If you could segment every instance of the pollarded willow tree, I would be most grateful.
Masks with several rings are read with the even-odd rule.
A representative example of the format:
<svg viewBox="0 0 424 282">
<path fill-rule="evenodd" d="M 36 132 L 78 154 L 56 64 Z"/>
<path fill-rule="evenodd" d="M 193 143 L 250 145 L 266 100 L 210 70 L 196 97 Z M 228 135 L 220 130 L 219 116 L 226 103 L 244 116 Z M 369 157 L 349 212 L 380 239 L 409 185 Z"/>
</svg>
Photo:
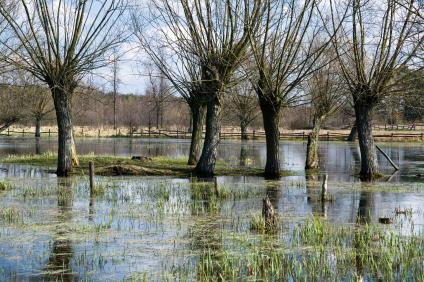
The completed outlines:
<svg viewBox="0 0 424 282">
<path fill-rule="evenodd" d="M 0 15 L 8 24 L 8 33 L 0 39 L 0 44 L 6 47 L 12 54 L 2 59 L 14 66 L 22 69 L 30 73 L 48 85 L 53 98 L 58 128 L 58 153 L 57 176 L 66 176 L 78 162 L 73 135 L 72 116 L 72 98 L 76 87 L 86 74 L 106 65 L 108 61 L 106 53 L 125 39 L 125 32 L 118 23 L 126 8 L 126 0 L 107 0 L 103 1 L 89 0 L 84 1 L 78 0 L 21 0 L 17 1 L 8 1 L 0 6 Z"/>
<path fill-rule="evenodd" d="M 330 5 L 332 21 L 331 33 L 335 33 L 332 42 L 338 58 L 342 76 L 352 97 L 355 113 L 359 144 L 361 153 L 361 166 L 360 177 L 364 180 L 371 180 L 379 175 L 379 170 L 374 140 L 372 130 L 372 119 L 373 111 L 383 98 L 396 92 L 391 91 L 399 84 L 399 73 L 408 66 L 414 64 L 414 57 L 418 50 L 422 47 L 424 39 L 422 26 L 417 26 L 420 22 L 418 14 L 414 12 L 417 5 L 416 0 L 389 0 L 383 1 L 353 0 L 347 1 L 331 0 Z M 348 20 L 342 20 L 340 15 L 349 14 Z M 342 28 L 335 28 L 341 24 Z"/>
<path fill-rule="evenodd" d="M 213 176 L 215 168 L 217 149 L 220 140 L 219 136 L 221 128 L 221 114 L 223 94 L 227 89 L 233 77 L 234 72 L 245 58 L 249 43 L 249 34 L 254 33 L 260 19 L 261 14 L 262 0 L 241 0 L 219 1 L 203 0 L 180 0 L 174 1 L 170 0 L 162 1 L 154 0 L 152 5 L 157 17 L 150 20 L 157 21 L 159 26 L 163 27 L 163 32 L 172 35 L 173 40 L 177 41 L 185 54 L 189 54 L 199 63 L 202 103 L 207 106 L 206 123 L 206 133 L 201 156 L 195 168 L 196 174 L 200 176 Z"/>
<path fill-rule="evenodd" d="M 299 85 L 310 75 L 323 66 L 318 59 L 329 44 L 320 36 L 323 32 L 322 20 L 319 14 L 318 6 L 315 0 L 299 1 L 295 0 L 285 1 L 275 1 L 267 0 L 265 11 L 259 32 L 251 35 L 251 45 L 258 72 L 253 78 L 254 87 L 259 99 L 266 136 L 267 157 L 265 169 L 265 178 L 278 178 L 280 174 L 279 134 L 280 112 L 282 108 L 298 104 L 302 101 L 305 95 L 302 91 L 297 91 Z"/>
<path fill-rule="evenodd" d="M 318 147 L 320 131 L 322 125 L 325 121 L 339 110 L 346 102 L 346 91 L 337 66 L 332 60 L 331 55 L 331 49 L 328 49 L 322 56 L 321 60 L 324 60 L 324 67 L 323 67 L 315 72 L 306 80 L 304 89 L 311 100 L 311 105 L 313 124 L 312 130 L 308 137 L 307 151 L 305 169 L 318 169 L 319 167 Z"/>
<path fill-rule="evenodd" d="M 139 44 L 159 70 L 162 75 L 171 83 L 173 87 L 185 101 L 190 109 L 192 125 L 191 132 L 191 143 L 189 152 L 188 165 L 196 165 L 200 157 L 202 145 L 202 141 L 203 127 L 205 122 L 206 108 L 201 90 L 201 75 L 200 64 L 196 57 L 192 55 L 186 47 L 185 43 L 175 39 L 173 35 L 178 31 L 178 25 L 170 24 L 166 24 L 169 10 L 163 10 L 160 5 L 155 7 L 157 8 L 150 11 L 145 19 L 142 14 L 134 12 L 132 17 L 133 21 L 133 29 Z"/>
</svg>

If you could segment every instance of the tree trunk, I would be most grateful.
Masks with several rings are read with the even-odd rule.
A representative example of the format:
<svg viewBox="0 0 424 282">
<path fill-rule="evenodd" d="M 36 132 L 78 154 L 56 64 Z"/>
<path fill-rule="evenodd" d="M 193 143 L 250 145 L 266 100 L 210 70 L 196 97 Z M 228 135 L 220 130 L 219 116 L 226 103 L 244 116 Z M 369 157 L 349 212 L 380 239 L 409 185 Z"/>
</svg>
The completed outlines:
<svg viewBox="0 0 424 282">
<path fill-rule="evenodd" d="M 248 140 L 248 135 L 247 131 L 248 125 L 246 121 L 244 120 L 243 119 L 240 123 L 241 133 L 241 140 Z"/>
<path fill-rule="evenodd" d="M 241 145 L 240 153 L 239 166 L 241 167 L 245 167 L 247 164 L 248 150 L 245 146 Z"/>
<path fill-rule="evenodd" d="M 196 175 L 203 177 L 212 177 L 214 174 L 215 165 L 216 161 L 217 149 L 220 141 L 221 119 L 221 103 L 220 98 L 218 95 L 207 103 L 206 126 L 206 134 L 203 147 L 202 153 L 198 163 L 195 169 Z"/>
<path fill-rule="evenodd" d="M 35 137 L 38 138 L 41 136 L 41 117 L 37 115 L 36 117 L 35 126 Z"/>
<path fill-rule="evenodd" d="M 56 114 L 58 129 L 58 152 L 57 175 L 60 176 L 68 176 L 72 170 L 74 165 L 78 165 L 78 159 L 76 154 L 76 150 L 74 141 L 72 121 L 72 107 L 71 102 L 73 89 L 67 90 L 63 90 L 67 88 L 55 86 L 51 88 Z"/>
<path fill-rule="evenodd" d="M 116 101 L 117 99 L 116 94 L 117 96 L 116 91 L 114 91 L 113 106 L 113 127 L 116 132 L 117 127 L 117 123 L 116 110 Z"/>
<path fill-rule="evenodd" d="M 262 113 L 266 139 L 267 159 L 264 174 L 265 178 L 271 179 L 275 179 L 280 177 L 280 171 L 279 148 L 279 118 L 280 106 L 275 103 L 272 103 L 268 97 L 259 96 L 259 101 Z"/>
<path fill-rule="evenodd" d="M 361 167 L 360 176 L 362 180 L 369 181 L 376 177 L 379 174 L 378 163 L 372 130 L 372 115 L 373 107 L 370 103 L 366 103 L 356 102 L 355 107 L 356 123 L 361 156 Z"/>
<path fill-rule="evenodd" d="M 160 109 L 161 108 L 157 107 L 156 112 L 156 128 L 159 129 L 160 115 Z"/>
<path fill-rule="evenodd" d="M 190 150 L 189 154 L 188 165 L 196 165 L 199 159 L 201 151 L 203 128 L 205 120 L 206 110 L 206 106 L 199 103 L 193 102 L 190 106 L 191 113 L 192 127 L 192 132 Z"/>
<path fill-rule="evenodd" d="M 351 131 L 347 139 L 347 141 L 352 142 L 354 142 L 356 139 L 357 133 L 357 129 L 356 122 L 352 127 Z"/>
<path fill-rule="evenodd" d="M 305 169 L 318 169 L 319 167 L 319 163 L 318 148 L 320 129 L 322 121 L 322 117 L 316 118 L 315 116 L 313 124 L 314 122 L 314 124 L 312 132 L 310 133 L 308 137 L 307 150 L 306 162 Z"/>
</svg>

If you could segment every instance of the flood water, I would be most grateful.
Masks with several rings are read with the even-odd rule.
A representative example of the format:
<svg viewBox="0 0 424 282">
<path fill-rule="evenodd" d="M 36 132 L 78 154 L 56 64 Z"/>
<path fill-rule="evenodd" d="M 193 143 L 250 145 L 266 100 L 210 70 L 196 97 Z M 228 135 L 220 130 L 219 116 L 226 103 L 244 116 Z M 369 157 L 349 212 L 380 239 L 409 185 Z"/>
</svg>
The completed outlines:
<svg viewBox="0 0 424 282">
<path fill-rule="evenodd" d="M 215 183 L 203 184 L 201 180 L 160 177 L 97 177 L 97 185 L 101 190 L 98 195 L 90 196 L 87 177 L 82 176 L 60 179 L 40 167 L 21 165 L 0 164 L 0 178 L 12 186 L 0 192 L 0 280 L 63 280 L 70 281 L 87 280 L 91 281 L 142 280 L 199 280 L 199 258 L 205 249 L 219 249 L 225 253 L 239 252 L 246 248 L 240 241 L 256 242 L 259 235 L 250 232 L 252 217 L 262 212 L 262 199 L 268 194 L 283 224 L 275 240 L 280 244 L 289 242 L 294 229 L 314 214 L 325 218 L 335 224 L 354 225 L 360 217 L 367 222 L 377 224 L 382 216 L 393 218 L 392 229 L 397 233 L 408 236 L 421 233 L 424 226 L 424 177 L 424 148 L 423 144 L 382 143 L 380 147 L 400 166 L 400 171 L 392 175 L 393 170 L 388 162 L 379 155 L 379 162 L 386 177 L 376 183 L 361 183 L 355 175 L 359 168 L 359 150 L 354 142 L 320 142 L 321 171 L 313 176 L 303 171 L 306 148 L 306 142 L 283 141 L 281 147 L 282 169 L 291 171 L 293 175 L 276 181 L 267 181 L 260 177 L 218 177 L 217 186 L 231 195 L 218 199 L 207 191 L 214 188 Z M 77 139 L 78 154 L 90 153 L 125 156 L 139 155 L 150 156 L 186 157 L 190 146 L 188 140 L 144 139 L 93 139 Z M 218 158 L 233 166 L 264 167 L 266 154 L 265 143 L 260 141 L 223 141 L 219 148 Z M 56 139 L 46 139 L 36 141 L 32 138 L 1 138 L 0 143 L 0 157 L 12 154 L 38 154 L 56 150 Z M 329 176 L 329 192 L 335 200 L 324 204 L 317 201 L 322 173 Z M 408 217 L 394 216 L 395 208 L 412 210 Z M 365 280 L 375 280 L 372 274 L 364 272 Z M 344 279 L 352 278 L 351 274 L 345 274 Z"/>
</svg>

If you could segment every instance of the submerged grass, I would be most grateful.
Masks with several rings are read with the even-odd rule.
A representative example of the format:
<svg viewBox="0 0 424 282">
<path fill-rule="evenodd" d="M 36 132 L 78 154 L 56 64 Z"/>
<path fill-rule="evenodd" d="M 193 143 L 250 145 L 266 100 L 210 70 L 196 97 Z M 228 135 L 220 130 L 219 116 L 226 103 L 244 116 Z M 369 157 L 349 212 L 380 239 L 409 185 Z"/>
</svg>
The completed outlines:
<svg viewBox="0 0 424 282">
<path fill-rule="evenodd" d="M 0 181 L 0 192 L 3 191 L 8 191 L 13 189 L 13 185 L 9 182 L 5 181 Z"/>
<path fill-rule="evenodd" d="M 252 216 L 250 229 L 259 233 L 265 233 L 266 231 L 266 223 L 264 218 L 261 213 L 257 213 Z"/>
<path fill-rule="evenodd" d="M 264 235 L 254 236 L 243 241 L 248 242 L 231 249 L 222 248 L 217 250 L 207 249 L 201 254 L 197 270 L 198 279 L 204 281 L 224 280 L 298 281 L 296 280 L 311 281 L 372 280 L 394 281 L 417 280 L 424 279 L 424 270 L 422 266 L 422 258 L 424 254 L 424 239 L 422 235 L 403 236 L 393 231 L 374 224 L 356 225 L 337 225 L 319 217 L 313 217 L 300 224 L 290 233 L 286 242 Z M 263 225 L 261 217 L 256 215 L 252 221 L 252 229 L 260 230 Z M 249 234 L 243 236 L 249 238 Z"/>
<path fill-rule="evenodd" d="M 282 182 L 251 183 L 239 182 L 230 184 L 219 181 L 204 181 L 194 178 L 185 180 L 158 177 L 128 178 L 111 178 L 96 177 L 97 197 L 90 197 L 87 175 L 66 180 L 53 178 L 38 182 L 33 179 L 29 183 L 13 182 L 14 187 L 1 194 L 0 200 L 5 207 L 0 209 L 0 246 L 3 250 L 14 247 L 14 252 L 1 254 L 4 258 L 19 257 L 18 262 L 22 265 L 28 265 L 28 272 L 48 272 L 49 277 L 40 280 L 66 280 L 66 277 L 55 276 L 56 269 L 76 273 L 75 279 L 94 280 L 176 281 L 300 281 L 399 280 L 420 280 L 424 278 L 422 264 L 424 253 L 424 238 L 421 234 L 402 236 L 396 226 L 384 226 L 376 224 L 343 224 L 307 214 L 294 214 L 289 201 L 301 204 L 306 203 L 306 192 L 302 193 L 305 181 L 286 180 Z M 271 192 L 279 193 L 279 229 L 268 235 L 260 212 L 263 195 Z M 7 268 L 2 275 L 3 267 L 9 267 L 0 264 L 0 278 L 8 278 Z M 413 213 L 400 206 L 396 213 L 405 215 Z"/>
</svg>

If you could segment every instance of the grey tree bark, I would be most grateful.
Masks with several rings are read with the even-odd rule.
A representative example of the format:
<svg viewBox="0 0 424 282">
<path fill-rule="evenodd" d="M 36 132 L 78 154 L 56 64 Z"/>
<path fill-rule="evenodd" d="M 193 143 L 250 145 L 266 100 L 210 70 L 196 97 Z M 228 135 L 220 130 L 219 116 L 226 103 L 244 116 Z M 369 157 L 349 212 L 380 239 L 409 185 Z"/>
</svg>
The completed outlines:
<svg viewBox="0 0 424 282">
<path fill-rule="evenodd" d="M 245 146 L 241 145 L 240 151 L 239 166 L 241 167 L 245 167 L 247 164 L 248 153 L 248 149 Z"/>
<path fill-rule="evenodd" d="M 35 137 L 37 138 L 41 136 L 41 118 L 40 116 L 36 116 L 35 121 Z"/>
<path fill-rule="evenodd" d="M 201 104 L 196 102 L 190 103 L 192 130 L 191 142 L 188 163 L 188 165 L 196 165 L 199 160 L 201 152 L 202 143 L 203 127 L 205 122 L 206 110 L 206 105 Z"/>
<path fill-rule="evenodd" d="M 214 175 L 216 159 L 217 149 L 220 141 L 221 119 L 221 103 L 220 98 L 217 94 L 214 98 L 207 102 L 206 127 L 206 134 L 203 147 L 201 156 L 199 160 L 195 169 L 196 174 L 201 177 L 210 177 Z"/>
<path fill-rule="evenodd" d="M 308 137 L 307 150 L 305 169 L 317 169 L 319 168 L 319 164 L 318 147 L 320 130 L 322 121 L 321 117 L 317 118 L 314 118 L 314 123 L 312 132 L 310 133 Z"/>
<path fill-rule="evenodd" d="M 270 179 L 276 179 L 280 177 L 280 169 L 279 146 L 279 117 L 280 107 L 275 105 L 267 96 L 258 95 L 263 118 L 263 121 L 266 138 L 267 157 L 265 169 L 264 173 L 264 177 Z"/>
<path fill-rule="evenodd" d="M 241 140 L 246 140 L 250 139 L 248 137 L 247 129 L 248 125 L 246 121 L 242 120 L 240 123 L 241 133 Z"/>
<path fill-rule="evenodd" d="M 377 177 L 379 173 L 378 163 L 376 151 L 372 130 L 372 118 L 373 104 L 365 101 L 356 101 L 354 106 L 355 110 L 356 119 L 356 123 L 361 156 L 361 167 L 360 176 L 362 180 L 368 181 L 373 179 Z"/>
<path fill-rule="evenodd" d="M 58 157 L 57 170 L 56 172 L 58 176 L 68 176 L 73 169 L 73 166 L 78 165 L 78 159 L 77 157 L 73 133 L 72 118 L 72 106 L 71 102 L 72 98 L 73 87 L 56 87 L 52 86 L 51 88 L 56 114 L 58 130 Z"/>
<path fill-rule="evenodd" d="M 354 142 L 356 140 L 357 132 L 357 128 L 356 124 L 354 124 L 351 129 L 350 133 L 347 139 L 347 141 L 352 142 Z"/>
</svg>

